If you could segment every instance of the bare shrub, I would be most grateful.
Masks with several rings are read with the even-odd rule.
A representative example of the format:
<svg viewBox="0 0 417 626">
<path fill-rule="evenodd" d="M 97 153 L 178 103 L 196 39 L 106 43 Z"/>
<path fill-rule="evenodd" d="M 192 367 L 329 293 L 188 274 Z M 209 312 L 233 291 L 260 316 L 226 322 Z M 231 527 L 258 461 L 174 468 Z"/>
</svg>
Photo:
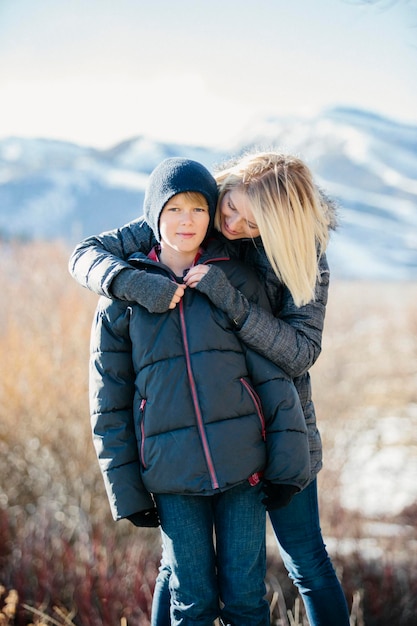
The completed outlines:
<svg viewBox="0 0 417 626">
<path fill-rule="evenodd" d="M 97 297 L 77 285 L 67 273 L 68 251 L 61 243 L 35 243 L 26 244 L 0 243 L 0 277 L 2 288 L 2 306 L 0 312 L 0 476 L 0 597 L 3 614 L 6 598 L 14 588 L 19 596 L 14 625 L 49 624 L 84 626 L 148 626 L 152 591 L 160 555 L 159 530 L 136 529 L 127 522 L 113 523 L 91 441 L 88 411 L 87 380 L 89 332 Z M 417 286 L 413 284 L 386 284 L 336 283 L 331 288 L 322 355 L 312 370 L 314 397 L 324 445 L 324 468 L 319 476 L 321 516 L 324 534 L 352 610 L 352 624 L 411 626 L 417 610 L 416 569 L 410 556 L 416 541 L 416 506 L 411 504 L 394 520 L 380 519 L 388 533 L 383 534 L 358 512 L 346 509 L 339 497 L 339 476 L 360 428 L 369 428 L 387 412 L 406 415 L 406 407 L 417 403 Z M 274 547 L 269 550 L 268 585 L 273 625 L 307 624 L 304 609 Z"/>
</svg>

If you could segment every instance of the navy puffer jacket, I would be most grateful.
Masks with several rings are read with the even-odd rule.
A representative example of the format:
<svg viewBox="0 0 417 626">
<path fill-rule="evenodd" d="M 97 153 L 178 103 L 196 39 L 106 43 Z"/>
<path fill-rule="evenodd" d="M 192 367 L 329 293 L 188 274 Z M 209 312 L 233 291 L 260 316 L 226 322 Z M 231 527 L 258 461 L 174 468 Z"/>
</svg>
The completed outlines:
<svg viewBox="0 0 417 626">
<path fill-rule="evenodd" d="M 162 314 L 153 314 L 137 304 L 100 299 L 93 325 L 91 340 L 90 385 L 90 405 L 94 443 L 105 483 L 114 519 L 119 519 L 153 506 L 150 493 L 171 493 L 210 495 L 249 479 L 256 481 L 261 470 L 271 482 L 291 484 L 301 488 L 309 481 L 310 467 L 307 431 L 299 398 L 293 382 L 280 368 L 258 354 L 243 348 L 227 316 L 213 306 L 207 297 L 194 289 L 187 289 L 181 303 L 174 309 Z M 233 285 L 242 290 L 248 299 L 262 306 L 268 306 L 268 302 L 256 276 L 234 261 L 227 260 L 211 251 L 199 261 L 215 263 L 223 269 Z M 135 267 L 174 278 L 167 267 L 138 253 L 130 261 Z"/>
</svg>

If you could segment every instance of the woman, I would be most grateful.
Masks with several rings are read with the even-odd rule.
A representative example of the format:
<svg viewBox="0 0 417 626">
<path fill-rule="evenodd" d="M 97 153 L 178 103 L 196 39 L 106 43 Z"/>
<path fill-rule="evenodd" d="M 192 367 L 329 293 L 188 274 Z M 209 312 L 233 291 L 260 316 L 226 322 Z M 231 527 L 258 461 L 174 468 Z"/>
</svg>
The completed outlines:
<svg viewBox="0 0 417 626">
<path fill-rule="evenodd" d="M 219 202 L 216 217 L 217 236 L 230 240 L 229 251 L 255 268 L 265 285 L 274 315 L 247 301 L 221 274 L 211 271 L 204 276 L 194 269 L 185 277 L 185 283 L 206 293 L 213 303 L 227 313 L 234 323 L 239 336 L 246 344 L 284 369 L 293 379 L 300 397 L 309 433 L 311 464 L 311 480 L 308 486 L 285 507 L 269 512 L 283 562 L 302 597 L 311 626 L 349 626 L 349 617 L 346 601 L 323 542 L 319 520 L 316 477 L 322 466 L 322 450 L 311 394 L 309 370 L 320 354 L 323 328 L 329 281 L 329 271 L 325 255 L 330 230 L 335 224 L 334 207 L 318 190 L 306 165 L 295 157 L 273 152 L 247 154 L 225 167 L 215 176 L 219 186 Z M 102 295 L 114 298 L 137 301 L 151 311 L 166 310 L 175 307 L 185 289 L 168 283 L 151 284 L 123 260 L 136 250 L 147 251 L 152 247 L 152 232 L 142 219 L 115 231 L 86 239 L 75 248 L 70 260 L 70 272 L 79 283 Z M 164 598 L 164 583 L 169 577 L 169 570 L 162 565 L 156 588 L 153 621 L 154 626 L 162 626 L 166 610 L 159 601 Z"/>
</svg>

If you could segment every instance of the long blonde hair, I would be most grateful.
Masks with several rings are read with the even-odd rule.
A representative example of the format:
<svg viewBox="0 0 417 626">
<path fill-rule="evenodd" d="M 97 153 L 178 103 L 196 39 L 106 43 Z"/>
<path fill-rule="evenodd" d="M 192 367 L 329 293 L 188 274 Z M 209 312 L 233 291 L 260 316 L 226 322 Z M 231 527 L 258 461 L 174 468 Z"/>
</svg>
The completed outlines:
<svg viewBox="0 0 417 626">
<path fill-rule="evenodd" d="M 218 208 L 225 193 L 235 188 L 247 194 L 260 234 L 267 257 L 277 277 L 290 291 L 296 306 L 301 306 L 314 299 L 316 281 L 319 273 L 319 261 L 327 246 L 332 218 L 327 205 L 314 182 L 311 172 L 304 162 L 297 157 L 276 152 L 258 152 L 245 155 L 222 169 L 215 175 L 219 188 L 219 199 Z M 218 209 L 214 225 L 219 229 L 220 223 Z"/>
</svg>

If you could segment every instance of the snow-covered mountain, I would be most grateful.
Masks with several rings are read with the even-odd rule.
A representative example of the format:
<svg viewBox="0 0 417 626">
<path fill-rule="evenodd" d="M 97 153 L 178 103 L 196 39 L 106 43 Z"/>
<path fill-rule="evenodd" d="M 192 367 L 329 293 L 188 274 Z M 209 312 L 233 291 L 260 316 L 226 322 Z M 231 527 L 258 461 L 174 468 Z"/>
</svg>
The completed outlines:
<svg viewBox="0 0 417 626">
<path fill-rule="evenodd" d="M 71 245 L 85 236 L 119 226 L 141 215 L 144 190 L 149 172 L 164 158 L 170 156 L 186 156 L 200 161 L 211 169 L 229 157 L 251 148 L 274 148 L 296 153 L 307 161 L 321 187 L 338 200 L 340 207 L 340 227 L 332 237 L 329 252 L 333 275 L 347 278 L 413 280 L 417 278 L 417 126 L 410 126 L 382 118 L 366 111 L 339 108 L 325 111 L 313 119 L 272 118 L 260 121 L 247 128 L 233 144 L 218 149 L 157 142 L 145 137 L 137 137 L 104 151 L 59 141 L 10 138 L 0 141 L 0 237 L 63 238 Z"/>
</svg>

